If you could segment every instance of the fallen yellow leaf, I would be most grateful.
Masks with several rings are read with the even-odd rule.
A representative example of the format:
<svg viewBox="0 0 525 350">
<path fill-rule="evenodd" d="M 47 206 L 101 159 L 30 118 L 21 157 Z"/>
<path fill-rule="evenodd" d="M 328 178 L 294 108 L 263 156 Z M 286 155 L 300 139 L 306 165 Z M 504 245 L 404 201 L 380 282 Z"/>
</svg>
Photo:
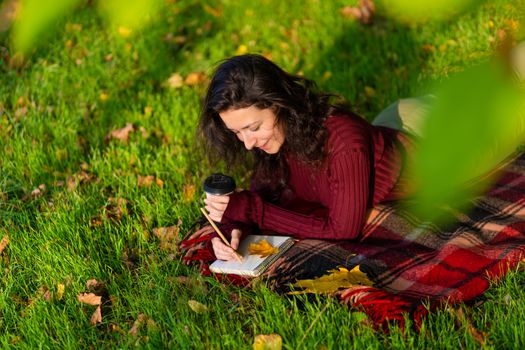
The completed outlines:
<svg viewBox="0 0 525 350">
<path fill-rule="evenodd" d="M 222 15 L 222 11 L 219 9 L 214 8 L 206 4 L 204 4 L 203 7 L 204 11 L 210 14 L 215 17 L 219 17 Z"/>
<path fill-rule="evenodd" d="M 246 45 L 242 44 L 237 48 L 236 55 L 242 55 L 248 52 L 248 47 Z"/>
<path fill-rule="evenodd" d="M 373 97 L 377 94 L 376 93 L 375 89 L 369 86 L 365 86 L 364 90 L 367 97 Z"/>
<path fill-rule="evenodd" d="M 273 247 L 267 240 L 263 239 L 255 243 L 251 243 L 249 246 L 249 253 L 253 255 L 258 255 L 262 257 L 265 257 L 276 253 L 279 251 L 278 248 Z"/>
<path fill-rule="evenodd" d="M 183 187 L 183 198 L 185 202 L 191 202 L 194 198 L 196 190 L 195 186 L 192 184 L 185 184 Z"/>
<path fill-rule="evenodd" d="M 194 312 L 199 313 L 205 313 L 208 311 L 208 307 L 205 305 L 195 300 L 189 300 L 188 303 L 189 306 Z"/>
<path fill-rule="evenodd" d="M 345 268 L 340 267 L 338 270 L 333 270 L 329 271 L 329 274 L 313 279 L 298 280 L 292 286 L 301 288 L 304 290 L 290 292 L 290 294 L 298 294 L 313 293 L 328 294 L 333 293 L 342 288 L 349 288 L 355 286 L 361 286 L 363 285 L 370 286 L 374 283 L 369 280 L 366 274 L 360 271 L 358 264 L 350 272 Z"/>
<path fill-rule="evenodd" d="M 282 350 L 282 338 L 279 334 L 270 334 L 266 335 L 262 334 L 256 335 L 254 340 L 253 347 L 254 350 Z"/>
<path fill-rule="evenodd" d="M 63 297 L 64 292 L 65 288 L 64 284 L 58 284 L 57 287 L 57 296 L 58 300 L 61 300 Z"/>
<path fill-rule="evenodd" d="M 123 26 L 119 26 L 118 28 L 118 32 L 121 37 L 126 38 L 130 36 L 132 32 L 133 31 L 129 28 Z"/>
</svg>

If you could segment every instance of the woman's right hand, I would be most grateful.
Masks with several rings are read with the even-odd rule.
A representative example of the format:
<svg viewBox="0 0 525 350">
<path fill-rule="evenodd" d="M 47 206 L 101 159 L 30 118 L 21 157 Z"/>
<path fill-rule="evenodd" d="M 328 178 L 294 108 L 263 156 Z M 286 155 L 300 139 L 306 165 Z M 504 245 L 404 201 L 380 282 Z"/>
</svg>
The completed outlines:
<svg viewBox="0 0 525 350">
<path fill-rule="evenodd" d="M 231 247 L 229 247 L 222 241 L 220 237 L 215 237 L 211 240 L 213 249 L 215 255 L 218 260 L 237 260 L 235 252 L 239 246 L 240 240 L 241 235 L 242 235 L 241 231 L 237 229 L 233 229 L 231 233 Z"/>
</svg>

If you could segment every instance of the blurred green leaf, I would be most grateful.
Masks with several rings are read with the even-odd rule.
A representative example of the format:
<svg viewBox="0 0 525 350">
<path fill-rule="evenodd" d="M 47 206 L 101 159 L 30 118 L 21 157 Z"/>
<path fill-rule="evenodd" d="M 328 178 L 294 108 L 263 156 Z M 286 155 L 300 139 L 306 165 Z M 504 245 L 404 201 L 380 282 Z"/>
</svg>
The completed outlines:
<svg viewBox="0 0 525 350">
<path fill-rule="evenodd" d="M 438 97 L 431 109 L 423 132 L 424 138 L 415 156 L 414 167 L 414 176 L 419 190 L 418 197 L 421 204 L 418 208 L 419 213 L 431 219 L 436 205 L 445 204 L 457 207 L 465 205 L 467 199 L 481 190 L 484 184 L 472 187 L 472 180 L 487 173 L 514 151 L 524 139 L 525 131 L 525 93 L 515 82 L 511 81 L 510 69 L 500 59 L 469 69 L 453 77 L 438 88 L 436 93 Z"/>
<path fill-rule="evenodd" d="M 381 4 L 389 15 L 398 19 L 404 22 L 417 23 L 423 23 L 430 20 L 445 20 L 460 14 L 470 9 L 475 5 L 479 4 L 483 1 L 477 0 L 435 0 L 431 1 L 411 0 L 381 0 Z"/>
<path fill-rule="evenodd" d="M 13 39 L 16 50 L 22 52 L 27 52 L 35 43 L 38 40 L 49 31 L 53 24 L 70 12 L 77 6 L 80 0 L 21 0 L 21 7 L 20 12 L 14 24 L 13 31 Z"/>
<path fill-rule="evenodd" d="M 108 21 L 111 25 L 120 28 L 119 32 L 124 36 L 129 35 L 124 28 L 127 28 L 128 30 L 137 29 L 148 23 L 162 8 L 164 4 L 164 0 L 104 0 L 99 2 L 99 8 L 101 13 Z"/>
</svg>

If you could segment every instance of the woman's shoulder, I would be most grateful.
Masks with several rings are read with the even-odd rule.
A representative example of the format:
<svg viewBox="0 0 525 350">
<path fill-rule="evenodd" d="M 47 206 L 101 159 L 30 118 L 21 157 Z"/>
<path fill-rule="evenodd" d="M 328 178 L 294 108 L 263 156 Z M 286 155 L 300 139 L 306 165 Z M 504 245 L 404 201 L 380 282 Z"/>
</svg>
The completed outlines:
<svg viewBox="0 0 525 350">
<path fill-rule="evenodd" d="M 329 133 L 328 142 L 329 147 L 334 151 L 345 150 L 359 148 L 367 148 L 372 139 L 371 126 L 366 120 L 355 114 L 350 112 L 338 112 L 331 115 L 326 119 L 324 124 Z"/>
</svg>

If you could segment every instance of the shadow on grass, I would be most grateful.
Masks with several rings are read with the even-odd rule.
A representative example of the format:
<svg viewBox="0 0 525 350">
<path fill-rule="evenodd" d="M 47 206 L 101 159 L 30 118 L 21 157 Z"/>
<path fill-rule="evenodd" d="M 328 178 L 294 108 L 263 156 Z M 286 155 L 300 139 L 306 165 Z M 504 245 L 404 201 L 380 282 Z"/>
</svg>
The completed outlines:
<svg viewBox="0 0 525 350">
<path fill-rule="evenodd" d="M 318 62 L 314 65 L 315 72 L 305 72 L 306 76 L 314 77 L 327 71 L 331 73 L 329 78 L 317 80 L 318 84 L 321 89 L 341 94 L 346 98 L 353 110 L 370 120 L 383 109 L 396 100 L 417 94 L 418 76 L 425 66 L 425 53 L 417 39 L 413 30 L 393 21 L 382 18 L 377 18 L 372 25 L 362 25 L 356 21 L 348 22 L 335 44 L 331 48 L 320 54 Z"/>
</svg>

